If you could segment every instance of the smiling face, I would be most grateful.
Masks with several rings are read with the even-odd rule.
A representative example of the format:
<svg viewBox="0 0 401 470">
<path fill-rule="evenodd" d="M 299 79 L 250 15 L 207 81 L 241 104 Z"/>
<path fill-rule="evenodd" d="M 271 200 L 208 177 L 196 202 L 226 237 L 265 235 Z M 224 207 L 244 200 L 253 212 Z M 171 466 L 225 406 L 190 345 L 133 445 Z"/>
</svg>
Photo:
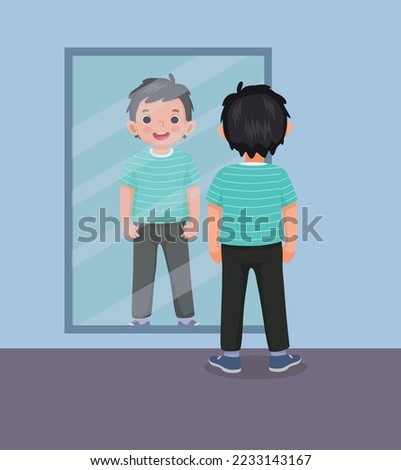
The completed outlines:
<svg viewBox="0 0 401 470">
<path fill-rule="evenodd" d="M 184 106 L 181 100 L 179 98 L 169 101 L 164 101 L 160 100 L 148 103 L 145 99 L 141 101 L 136 112 L 136 120 L 128 122 L 128 127 L 131 133 L 138 136 L 141 140 L 157 149 L 166 149 L 173 145 L 192 132 L 195 126 L 194 121 L 187 121 Z"/>
</svg>

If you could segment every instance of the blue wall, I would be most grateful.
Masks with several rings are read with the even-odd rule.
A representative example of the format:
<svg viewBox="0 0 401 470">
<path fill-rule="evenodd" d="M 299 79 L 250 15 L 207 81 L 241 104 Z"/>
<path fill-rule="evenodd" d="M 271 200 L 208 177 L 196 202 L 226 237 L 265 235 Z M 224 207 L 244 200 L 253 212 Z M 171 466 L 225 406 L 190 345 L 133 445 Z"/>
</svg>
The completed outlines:
<svg viewBox="0 0 401 470">
<path fill-rule="evenodd" d="M 218 347 L 218 335 L 161 336 L 115 335 L 67 335 L 63 333 L 64 318 L 63 267 L 64 47 L 213 47 L 273 47 L 273 87 L 286 96 L 294 127 L 293 135 L 277 155 L 276 163 L 288 170 L 297 188 L 301 204 L 311 208 L 311 213 L 326 215 L 319 227 L 325 242 L 302 243 L 294 263 L 286 267 L 287 291 L 291 338 L 293 347 L 401 347 L 401 317 L 398 303 L 399 223 L 396 190 L 399 185 L 400 155 L 398 143 L 401 75 L 399 64 L 399 2 L 324 2 L 314 1 L 294 2 L 251 1 L 244 4 L 204 1 L 198 7 L 177 1 L 169 12 L 166 2 L 154 1 L 151 8 L 144 2 L 74 2 L 16 2 L 3 8 L 1 100 L 2 130 L 1 148 L 2 162 L 2 283 L 0 341 L 1 347 Z M 262 347 L 266 343 L 262 335 L 248 335 L 243 342 L 245 347 Z"/>
</svg>

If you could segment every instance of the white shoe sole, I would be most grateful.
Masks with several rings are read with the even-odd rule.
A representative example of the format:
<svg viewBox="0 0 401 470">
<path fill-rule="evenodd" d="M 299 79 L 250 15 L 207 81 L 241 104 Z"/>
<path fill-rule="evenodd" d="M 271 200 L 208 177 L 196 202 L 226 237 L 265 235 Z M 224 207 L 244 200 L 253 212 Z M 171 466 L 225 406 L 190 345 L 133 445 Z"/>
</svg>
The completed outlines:
<svg viewBox="0 0 401 470">
<path fill-rule="evenodd" d="M 300 357 L 299 361 L 291 363 L 284 367 L 279 369 L 277 368 L 270 368 L 269 366 L 269 371 L 274 372 L 280 373 L 281 372 L 287 371 L 288 369 L 301 363 L 302 359 Z"/>
<path fill-rule="evenodd" d="M 227 369 L 221 365 L 213 362 L 212 363 L 209 359 L 209 364 L 215 367 L 220 369 L 225 372 L 231 374 L 240 373 L 242 369 L 240 369 L 242 368 L 233 370 L 231 369 Z"/>
</svg>

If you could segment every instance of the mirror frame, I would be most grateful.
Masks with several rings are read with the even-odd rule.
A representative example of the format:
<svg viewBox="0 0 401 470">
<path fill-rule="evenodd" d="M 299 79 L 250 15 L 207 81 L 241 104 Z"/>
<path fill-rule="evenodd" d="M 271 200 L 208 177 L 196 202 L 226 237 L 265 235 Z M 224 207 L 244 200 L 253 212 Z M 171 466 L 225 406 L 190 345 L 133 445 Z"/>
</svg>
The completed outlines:
<svg viewBox="0 0 401 470">
<path fill-rule="evenodd" d="M 142 334 L 149 333 L 178 333 L 182 334 L 203 333 L 220 333 L 220 325 L 201 325 L 196 328 L 180 328 L 174 325 L 153 325 L 148 328 L 141 330 L 125 325 L 73 325 L 73 318 L 73 245 L 73 224 L 72 211 L 73 177 L 72 172 L 73 150 L 72 146 L 73 130 L 73 119 L 72 106 L 73 90 L 72 86 L 73 78 L 73 58 L 79 56 L 159 56 L 163 55 L 170 56 L 261 56 L 264 60 L 264 83 L 272 86 L 272 48 L 267 48 L 191 48 L 65 48 L 64 52 L 65 66 L 64 72 L 65 84 L 65 164 L 64 168 L 65 174 L 65 191 L 64 195 L 65 215 L 64 271 L 65 275 L 64 292 L 65 301 L 64 320 L 64 333 L 138 333 Z M 243 333 L 264 333 L 264 327 L 260 325 L 244 325 Z"/>
</svg>

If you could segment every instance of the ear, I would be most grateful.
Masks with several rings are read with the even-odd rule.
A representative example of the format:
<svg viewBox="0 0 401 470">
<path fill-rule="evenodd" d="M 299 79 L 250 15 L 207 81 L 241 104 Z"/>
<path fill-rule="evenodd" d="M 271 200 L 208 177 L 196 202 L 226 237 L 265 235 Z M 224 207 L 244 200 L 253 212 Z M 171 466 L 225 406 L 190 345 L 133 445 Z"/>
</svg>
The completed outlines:
<svg viewBox="0 0 401 470">
<path fill-rule="evenodd" d="M 286 138 L 292 131 L 292 127 L 293 129 L 292 122 L 288 120 L 287 121 L 287 126 L 285 136 Z"/>
<path fill-rule="evenodd" d="M 223 125 L 219 125 L 221 126 L 218 126 L 218 132 L 220 136 L 223 140 L 227 140 L 225 136 Z"/>
<path fill-rule="evenodd" d="M 136 123 L 135 121 L 128 121 L 127 126 L 127 127 L 131 134 L 133 134 L 136 138 L 138 135 Z"/>
<path fill-rule="evenodd" d="M 187 136 L 191 134 L 194 130 L 196 126 L 196 122 L 194 121 L 188 121 L 186 125 L 185 135 Z"/>
</svg>

